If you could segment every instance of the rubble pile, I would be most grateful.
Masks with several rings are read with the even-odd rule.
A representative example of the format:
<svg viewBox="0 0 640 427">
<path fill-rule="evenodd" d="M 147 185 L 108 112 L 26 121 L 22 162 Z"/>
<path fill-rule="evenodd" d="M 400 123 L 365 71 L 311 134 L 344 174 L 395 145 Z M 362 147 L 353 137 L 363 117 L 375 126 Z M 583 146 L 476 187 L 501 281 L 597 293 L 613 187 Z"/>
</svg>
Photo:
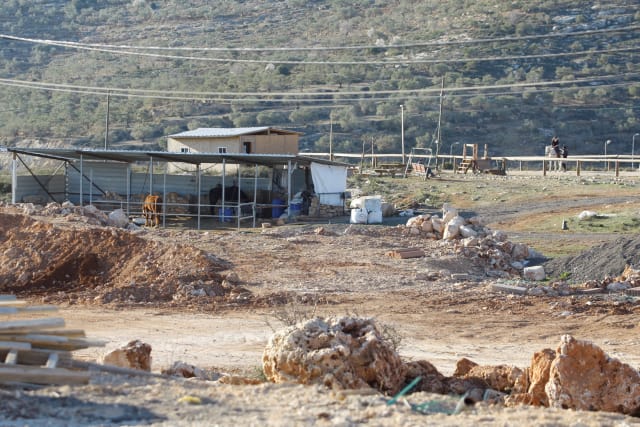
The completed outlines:
<svg viewBox="0 0 640 427">
<path fill-rule="evenodd" d="M 410 217 L 402 231 L 408 235 L 419 236 L 428 239 L 441 240 L 444 245 L 449 245 L 454 253 L 467 259 L 477 265 L 484 267 L 486 275 L 490 277 L 522 277 L 529 257 L 537 254 L 526 245 L 509 241 L 506 234 L 500 231 L 493 231 L 486 227 L 482 219 L 477 217 L 466 219 L 459 215 L 457 209 L 445 203 L 442 209 L 442 216 L 426 214 Z"/>
<path fill-rule="evenodd" d="M 481 366 L 466 358 L 459 360 L 451 377 L 444 376 L 427 360 L 404 362 L 386 339 L 382 337 L 372 318 L 332 317 L 327 319 L 317 318 L 294 325 L 274 334 L 269 341 L 263 353 L 263 368 L 266 378 L 273 382 L 296 382 L 304 384 L 322 384 L 335 390 L 372 388 L 387 394 L 394 394 L 412 384 L 412 392 L 423 392 L 464 395 L 471 404 L 479 401 L 502 402 L 507 406 L 528 405 L 569 409 L 607 411 L 633 415 L 640 413 L 640 373 L 630 366 L 607 356 L 600 348 L 589 342 L 577 340 L 569 335 L 563 336 L 557 351 L 546 349 L 534 354 L 530 367 L 523 369 L 509 365 Z"/>
</svg>

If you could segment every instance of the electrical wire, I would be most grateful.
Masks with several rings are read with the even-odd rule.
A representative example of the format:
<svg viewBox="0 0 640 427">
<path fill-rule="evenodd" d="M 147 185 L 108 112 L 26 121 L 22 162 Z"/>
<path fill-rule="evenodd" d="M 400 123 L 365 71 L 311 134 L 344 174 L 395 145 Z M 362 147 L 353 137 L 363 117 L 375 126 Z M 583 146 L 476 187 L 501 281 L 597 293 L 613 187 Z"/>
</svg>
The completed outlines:
<svg viewBox="0 0 640 427">
<path fill-rule="evenodd" d="M 324 46 L 296 47 L 178 47 L 144 46 L 124 45 L 89 43 L 43 39 L 28 38 L 4 34 L 0 34 L 0 38 L 17 41 L 79 48 L 83 47 L 119 49 L 158 50 L 187 51 L 206 51 L 242 53 L 249 52 L 286 52 L 309 51 L 339 51 L 343 50 L 398 49 L 460 45 L 481 44 L 555 38 L 561 38 L 578 37 L 599 34 L 604 34 L 624 32 L 639 30 L 640 26 L 635 25 L 623 27 L 560 33 L 552 33 L 521 36 L 459 40 L 420 42 L 402 44 L 384 45 Z"/>
</svg>

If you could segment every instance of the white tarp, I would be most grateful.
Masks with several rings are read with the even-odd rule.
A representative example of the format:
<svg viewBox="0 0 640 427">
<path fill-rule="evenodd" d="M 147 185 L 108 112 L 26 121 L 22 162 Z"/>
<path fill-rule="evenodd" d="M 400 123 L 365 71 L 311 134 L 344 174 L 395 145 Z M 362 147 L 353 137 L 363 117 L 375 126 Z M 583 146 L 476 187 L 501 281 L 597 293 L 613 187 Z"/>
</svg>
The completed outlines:
<svg viewBox="0 0 640 427">
<path fill-rule="evenodd" d="M 346 190 L 347 172 L 347 168 L 343 166 L 331 165 L 326 165 L 312 162 L 310 166 L 315 193 L 319 195 L 320 203 L 325 205 L 338 206 L 343 205 L 344 201 L 341 196 Z"/>
</svg>

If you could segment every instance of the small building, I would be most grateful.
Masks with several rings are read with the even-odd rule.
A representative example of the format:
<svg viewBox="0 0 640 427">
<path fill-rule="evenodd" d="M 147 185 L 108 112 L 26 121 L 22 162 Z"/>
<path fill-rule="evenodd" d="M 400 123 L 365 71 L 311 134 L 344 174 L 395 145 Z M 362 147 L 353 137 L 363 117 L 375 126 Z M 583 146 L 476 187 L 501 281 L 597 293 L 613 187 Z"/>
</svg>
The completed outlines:
<svg viewBox="0 0 640 427">
<path fill-rule="evenodd" d="M 299 139 L 300 133 L 266 126 L 264 127 L 224 128 L 200 128 L 168 136 L 167 151 L 185 153 L 191 152 L 196 153 L 213 153 L 220 154 L 233 153 L 256 154 L 276 154 L 297 155 L 299 151 Z"/>
</svg>

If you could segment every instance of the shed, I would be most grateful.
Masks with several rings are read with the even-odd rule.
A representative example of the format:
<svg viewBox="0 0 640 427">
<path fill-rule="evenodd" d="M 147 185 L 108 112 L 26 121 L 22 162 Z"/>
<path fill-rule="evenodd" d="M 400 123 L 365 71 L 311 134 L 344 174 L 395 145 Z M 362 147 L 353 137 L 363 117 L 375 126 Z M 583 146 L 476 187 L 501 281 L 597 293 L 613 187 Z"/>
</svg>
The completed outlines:
<svg viewBox="0 0 640 427">
<path fill-rule="evenodd" d="M 218 154 L 233 153 L 258 154 L 298 154 L 298 148 L 299 132 L 284 130 L 266 126 L 264 127 L 222 128 L 200 128 L 168 136 L 167 145 L 167 151 L 175 152 L 218 153 Z"/>
<path fill-rule="evenodd" d="M 6 147 L 7 151 L 12 154 L 12 202 L 35 201 L 45 202 L 69 200 L 76 204 L 92 204 L 104 211 L 121 207 L 130 215 L 139 214 L 144 195 L 151 193 L 163 196 L 163 225 L 167 217 L 183 215 L 196 216 L 198 229 L 202 219 L 211 218 L 217 220 L 228 217 L 240 227 L 241 222 L 251 220 L 255 227 L 256 218 L 263 216 L 276 205 L 287 208 L 290 216 L 296 202 L 296 196 L 303 191 L 312 191 L 317 197 L 320 216 L 330 216 L 344 213 L 347 164 L 291 154 L 206 153 L 122 150 L 102 150 L 71 148 L 32 148 Z M 59 165 L 52 174 L 35 174 L 25 161 L 25 157 L 47 159 Z M 223 196 L 220 203 L 210 203 L 209 191 L 218 185 L 224 188 L 233 187 L 237 189 L 237 198 Z M 193 166 L 194 172 L 169 173 L 168 163 Z M 222 173 L 203 173 L 202 164 L 217 164 Z M 18 173 L 20 164 L 27 173 Z M 233 173 L 228 172 L 227 165 L 232 165 Z M 227 209 L 233 209 L 233 213 L 227 216 Z"/>
</svg>

